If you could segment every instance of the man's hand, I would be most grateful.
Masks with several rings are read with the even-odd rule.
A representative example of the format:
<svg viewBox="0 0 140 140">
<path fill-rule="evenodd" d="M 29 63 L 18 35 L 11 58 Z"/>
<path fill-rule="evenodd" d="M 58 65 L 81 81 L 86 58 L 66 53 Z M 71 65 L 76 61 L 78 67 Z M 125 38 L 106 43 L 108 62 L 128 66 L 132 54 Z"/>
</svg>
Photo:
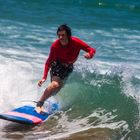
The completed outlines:
<svg viewBox="0 0 140 140">
<path fill-rule="evenodd" d="M 39 80 L 38 82 L 38 86 L 40 86 L 41 88 L 41 86 L 45 81 L 44 77 L 43 79 Z"/>
<path fill-rule="evenodd" d="M 84 54 L 84 57 L 87 59 L 91 59 L 91 55 L 89 53 L 85 53 L 87 54 Z"/>
</svg>

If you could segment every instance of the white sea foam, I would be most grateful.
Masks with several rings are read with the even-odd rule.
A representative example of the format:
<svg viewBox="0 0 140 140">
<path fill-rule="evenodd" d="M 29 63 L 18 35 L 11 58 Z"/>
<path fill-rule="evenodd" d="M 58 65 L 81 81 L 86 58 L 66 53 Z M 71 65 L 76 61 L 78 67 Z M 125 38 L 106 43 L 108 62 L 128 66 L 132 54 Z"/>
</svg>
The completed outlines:
<svg viewBox="0 0 140 140">
<path fill-rule="evenodd" d="M 46 59 L 45 55 L 41 54 L 36 50 L 34 49 L 29 52 L 23 49 L 9 48 L 8 49 L 2 48 L 0 51 L 0 57 L 1 61 L 0 68 L 0 80 L 1 78 L 0 94 L 1 99 L 0 104 L 1 108 L 2 106 L 1 112 L 14 108 L 23 104 L 33 104 L 30 102 L 22 102 L 22 100 L 37 100 L 38 98 L 42 93 L 43 87 L 38 94 L 37 84 L 37 80 L 38 80 L 42 77 L 44 65 L 45 57 Z M 3 108 L 3 105 L 4 106 L 6 107 Z"/>
<path fill-rule="evenodd" d="M 115 123 L 114 118 L 117 116 L 113 116 L 111 112 L 104 113 L 107 111 L 98 109 L 93 112 L 93 113 L 88 116 L 84 118 L 80 118 L 74 119 L 70 121 L 69 121 L 68 117 L 64 112 L 61 116 L 58 121 L 57 128 L 61 129 L 60 130 L 60 132 L 56 134 L 50 134 L 52 135 L 48 137 L 47 136 L 47 140 L 52 139 L 59 139 L 63 138 L 68 137 L 71 135 L 76 133 L 85 131 L 92 128 L 104 128 L 113 129 L 111 130 L 119 129 L 123 130 L 126 134 L 129 132 L 128 125 L 124 120 L 116 122 Z M 92 119 L 93 117 L 97 118 L 97 120 L 92 122 L 90 125 L 89 121 L 91 117 Z M 42 138 L 42 140 L 45 140 L 46 138 Z M 49 135 L 48 131 L 47 132 Z"/>
</svg>

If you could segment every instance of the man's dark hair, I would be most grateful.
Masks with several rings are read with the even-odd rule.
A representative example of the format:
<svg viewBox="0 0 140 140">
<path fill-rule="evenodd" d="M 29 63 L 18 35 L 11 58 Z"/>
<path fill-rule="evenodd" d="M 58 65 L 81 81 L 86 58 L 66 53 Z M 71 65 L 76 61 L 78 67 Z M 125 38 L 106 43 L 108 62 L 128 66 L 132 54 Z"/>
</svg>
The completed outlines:
<svg viewBox="0 0 140 140">
<path fill-rule="evenodd" d="M 57 35 L 59 31 L 66 31 L 67 35 L 70 36 L 71 36 L 71 29 L 68 25 L 67 27 L 67 24 L 63 24 L 59 26 L 57 30 Z"/>
</svg>

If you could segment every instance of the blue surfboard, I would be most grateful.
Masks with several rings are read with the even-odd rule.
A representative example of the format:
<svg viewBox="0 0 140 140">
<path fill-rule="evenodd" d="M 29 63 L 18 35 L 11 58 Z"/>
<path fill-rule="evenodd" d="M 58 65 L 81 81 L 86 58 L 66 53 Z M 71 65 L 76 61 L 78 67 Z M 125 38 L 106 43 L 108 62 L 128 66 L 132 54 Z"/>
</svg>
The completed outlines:
<svg viewBox="0 0 140 140">
<path fill-rule="evenodd" d="M 47 120 L 49 116 L 59 109 L 59 107 L 58 103 L 52 103 L 50 107 L 49 105 L 49 109 L 47 108 L 45 112 L 37 113 L 35 109 L 35 107 L 27 105 L 19 107 L 20 108 L 13 109 L 13 110 L 8 112 L 0 113 L 0 119 L 2 119 L 15 122 L 23 124 L 34 125 L 40 124 L 46 120 Z"/>
</svg>

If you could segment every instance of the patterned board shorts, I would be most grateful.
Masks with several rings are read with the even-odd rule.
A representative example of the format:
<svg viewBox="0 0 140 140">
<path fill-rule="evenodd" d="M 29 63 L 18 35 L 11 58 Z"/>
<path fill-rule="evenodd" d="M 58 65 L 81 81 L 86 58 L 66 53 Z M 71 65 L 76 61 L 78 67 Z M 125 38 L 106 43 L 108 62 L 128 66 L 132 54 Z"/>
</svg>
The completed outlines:
<svg viewBox="0 0 140 140">
<path fill-rule="evenodd" d="M 58 61 L 54 61 L 51 65 L 51 69 L 50 72 L 51 78 L 51 80 L 53 76 L 56 76 L 61 77 L 59 78 L 63 80 L 66 79 L 73 70 L 73 64 L 67 65 L 66 67 L 66 65 L 61 63 L 61 62 L 57 60 Z"/>
</svg>

